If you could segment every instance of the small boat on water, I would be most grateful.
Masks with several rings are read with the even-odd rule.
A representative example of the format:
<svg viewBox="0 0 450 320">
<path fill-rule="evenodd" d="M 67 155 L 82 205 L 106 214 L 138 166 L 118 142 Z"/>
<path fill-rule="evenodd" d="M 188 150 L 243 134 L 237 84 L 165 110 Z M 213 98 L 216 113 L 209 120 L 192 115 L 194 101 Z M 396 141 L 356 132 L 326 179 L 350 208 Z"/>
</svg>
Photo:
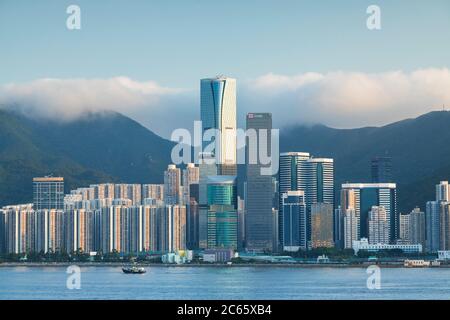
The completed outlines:
<svg viewBox="0 0 450 320">
<path fill-rule="evenodd" d="M 142 267 L 132 266 L 130 267 L 122 267 L 122 271 L 127 274 L 141 274 L 146 273 L 146 269 Z"/>
</svg>

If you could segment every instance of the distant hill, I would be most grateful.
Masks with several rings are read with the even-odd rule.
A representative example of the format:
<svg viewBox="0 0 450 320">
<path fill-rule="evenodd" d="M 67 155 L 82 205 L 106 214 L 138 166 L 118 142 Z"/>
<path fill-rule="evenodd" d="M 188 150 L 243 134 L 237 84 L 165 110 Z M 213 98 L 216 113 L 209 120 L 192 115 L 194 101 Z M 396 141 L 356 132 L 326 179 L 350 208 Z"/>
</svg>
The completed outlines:
<svg viewBox="0 0 450 320">
<path fill-rule="evenodd" d="M 169 162 L 173 143 L 160 137 L 130 118 L 114 112 L 88 114 L 81 119 L 70 122 L 43 120 L 33 120 L 16 113 L 0 110 L 0 205 L 32 201 L 32 177 L 50 174 L 64 176 L 66 183 L 66 191 L 76 187 L 102 182 L 157 183 L 163 181 L 163 172 Z M 336 129 L 321 125 L 308 126 L 300 125 L 281 130 L 280 151 L 306 151 L 317 157 L 331 157 L 335 159 L 336 192 L 342 182 L 370 182 L 370 161 L 373 156 L 388 155 L 392 157 L 394 178 L 398 185 L 399 207 L 402 212 L 408 212 L 417 205 L 424 209 L 425 201 L 434 199 L 434 186 L 441 180 L 450 179 L 450 112 L 441 111 L 428 113 L 415 119 L 409 119 L 381 127 L 370 127 L 355 129 Z"/>
<path fill-rule="evenodd" d="M 382 127 L 369 127 L 354 129 L 334 129 L 322 125 L 306 126 L 296 126 L 282 130 L 280 140 L 280 150 L 285 151 L 306 151 L 317 157 L 331 157 L 335 159 L 335 179 L 337 187 L 344 182 L 370 182 L 370 161 L 372 157 L 386 155 L 392 157 L 394 179 L 398 184 L 399 209 L 403 212 L 408 212 L 417 205 L 423 209 L 426 201 L 435 199 L 435 184 L 442 180 L 450 180 L 450 112 L 444 111 L 427 113 L 415 119 L 409 119 L 390 124 Z"/>
<path fill-rule="evenodd" d="M 112 112 L 89 114 L 79 120 L 68 122 L 45 120 L 33 120 L 20 114 L 0 110 L 0 205 L 32 201 L 32 177 L 50 174 L 64 176 L 66 183 L 66 191 L 79 186 L 86 186 L 91 183 L 120 181 L 132 183 L 163 182 L 163 172 L 170 160 L 170 153 L 173 143 L 158 136 L 131 119 L 118 113 Z"/>
</svg>

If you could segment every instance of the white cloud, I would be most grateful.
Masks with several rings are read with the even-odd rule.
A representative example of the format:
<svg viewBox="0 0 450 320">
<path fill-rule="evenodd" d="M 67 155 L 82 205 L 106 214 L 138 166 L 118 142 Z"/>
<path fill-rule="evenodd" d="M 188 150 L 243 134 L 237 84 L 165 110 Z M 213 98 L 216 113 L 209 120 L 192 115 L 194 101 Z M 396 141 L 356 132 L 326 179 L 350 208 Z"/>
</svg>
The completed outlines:
<svg viewBox="0 0 450 320">
<path fill-rule="evenodd" d="M 168 116 L 173 112 L 170 104 L 177 106 L 181 105 L 183 97 L 187 94 L 187 90 L 162 87 L 153 81 L 143 82 L 136 81 L 126 77 L 116 77 L 107 79 L 39 79 L 28 83 L 18 84 L 8 84 L 0 87 L 0 105 L 15 108 L 30 116 L 55 118 L 64 121 L 69 121 L 77 118 L 90 111 L 102 111 L 111 110 L 123 113 L 132 117 L 147 126 L 162 134 L 166 133 L 162 125 L 168 120 Z M 178 120 L 174 118 L 174 124 Z"/>
<path fill-rule="evenodd" d="M 272 112 L 275 126 L 281 127 L 287 125 L 302 123 L 322 123 L 336 127 L 353 127 L 385 124 L 441 108 L 443 104 L 450 106 L 450 70 L 446 68 L 440 69 L 429 68 L 414 71 L 409 73 L 398 71 L 371 74 L 356 72 L 304 73 L 292 76 L 280 75 L 270 73 L 254 79 L 238 80 L 238 109 L 239 121 L 242 126 L 245 112 Z M 125 114 L 135 119 L 159 134 L 168 137 L 173 129 L 181 127 L 192 128 L 192 121 L 199 118 L 199 91 L 164 87 L 153 81 L 141 82 L 124 77 L 116 77 L 107 79 L 40 79 L 28 83 L 0 85 L 0 105 L 18 107 L 27 114 L 36 117 L 51 117 L 68 121 L 79 117 L 88 111 L 114 110 Z"/>
<path fill-rule="evenodd" d="M 430 69 L 417 70 L 410 73 L 399 71 L 371 74 L 356 72 L 332 72 L 324 74 L 314 73 L 308 73 L 292 76 L 287 76 L 272 74 L 265 75 L 251 82 L 246 82 L 244 93 L 245 105 L 251 105 L 258 106 L 259 110 L 273 111 L 276 124 L 280 126 L 302 122 L 315 123 L 324 123 L 331 126 L 340 127 L 350 127 L 385 124 L 441 108 L 443 104 L 450 106 L 450 69 Z"/>
</svg>

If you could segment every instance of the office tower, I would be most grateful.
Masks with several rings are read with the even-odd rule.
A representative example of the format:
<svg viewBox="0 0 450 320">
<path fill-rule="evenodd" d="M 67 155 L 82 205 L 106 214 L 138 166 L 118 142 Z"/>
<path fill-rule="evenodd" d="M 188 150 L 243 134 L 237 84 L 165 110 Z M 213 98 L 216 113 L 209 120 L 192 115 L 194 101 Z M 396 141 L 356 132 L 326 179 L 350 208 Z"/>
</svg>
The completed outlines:
<svg viewBox="0 0 450 320">
<path fill-rule="evenodd" d="M 450 250 L 450 203 L 448 202 L 441 202 L 440 211 L 440 245 L 439 249 L 445 251 L 446 251 Z"/>
<path fill-rule="evenodd" d="M 199 185 L 200 169 L 192 163 L 188 163 L 186 167 L 183 171 L 183 190 L 182 188 L 183 196 L 183 203 L 186 207 L 186 247 L 190 249 L 198 249 L 198 224 L 199 202 Z"/>
<path fill-rule="evenodd" d="M 294 152 L 280 153 L 279 172 L 279 194 L 281 195 L 289 190 L 293 191 L 297 190 L 304 191 L 305 195 L 306 209 L 306 219 L 307 241 L 311 240 L 311 205 L 315 203 L 324 203 L 334 205 L 334 163 L 333 159 L 325 158 L 311 158 L 309 153 Z M 283 237 L 282 232 L 284 232 L 280 227 L 280 237 Z M 279 218 L 283 219 L 284 215 L 281 213 Z M 279 224 L 284 224 L 282 220 Z"/>
<path fill-rule="evenodd" d="M 436 197 L 435 201 L 428 201 L 426 205 L 425 223 L 426 227 L 426 250 L 429 252 L 435 252 L 439 250 L 449 250 L 444 248 L 448 248 L 449 237 L 448 214 L 448 208 L 450 201 L 450 189 L 448 181 L 441 181 L 436 187 Z"/>
<path fill-rule="evenodd" d="M 403 244 L 411 244 L 411 234 L 410 236 L 411 225 L 410 214 L 400 214 L 400 224 L 399 241 Z"/>
<path fill-rule="evenodd" d="M 390 242 L 394 243 L 399 237 L 400 226 L 399 215 L 397 211 L 397 202 L 396 183 L 346 183 L 342 185 L 341 198 L 341 209 L 346 210 L 350 208 L 355 210 L 357 219 L 359 219 L 358 227 L 359 229 L 358 233 L 360 238 L 369 238 L 369 232 L 368 227 L 369 213 L 374 205 L 378 207 L 384 206 L 386 213 L 389 226 Z M 349 197 L 343 196 L 342 195 L 350 195 Z"/>
<path fill-rule="evenodd" d="M 340 204 L 334 211 L 333 220 L 333 240 L 336 248 L 342 249 L 344 246 L 343 247 L 344 235 L 343 215 Z"/>
<path fill-rule="evenodd" d="M 441 205 L 439 201 L 428 201 L 426 204 L 426 248 L 427 252 L 438 252 L 440 245 L 440 217 Z"/>
<path fill-rule="evenodd" d="M 237 205 L 238 225 L 238 250 L 242 250 L 245 246 L 246 220 L 246 213 L 245 200 L 238 196 Z"/>
<path fill-rule="evenodd" d="M 208 248 L 207 241 L 207 236 L 208 214 L 208 201 L 207 190 L 208 176 L 217 176 L 217 167 L 213 160 L 213 155 L 210 153 L 200 153 L 199 157 L 200 161 L 199 166 L 199 227 L 198 231 L 199 243 L 199 248 L 204 249 Z"/>
<path fill-rule="evenodd" d="M 310 247 L 315 248 L 327 247 L 329 248 L 334 246 L 333 235 L 333 205 L 324 203 L 314 203 L 311 207 L 311 242 Z"/>
<path fill-rule="evenodd" d="M 343 227 L 344 231 L 343 242 L 344 249 L 351 249 L 353 246 L 353 242 L 360 239 L 359 229 L 360 231 L 359 224 L 359 219 L 356 212 L 355 208 L 347 208 L 349 209 L 344 209 L 343 214 Z"/>
<path fill-rule="evenodd" d="M 187 248 L 191 250 L 198 249 L 199 245 L 199 183 L 191 183 L 189 189 L 190 194 L 189 197 L 189 201 L 186 210 L 187 210 L 186 225 L 186 244 Z"/>
<path fill-rule="evenodd" d="M 279 199 L 279 184 L 277 178 L 278 177 L 272 177 L 272 207 L 278 211 L 279 209 L 280 202 Z M 278 225 L 276 227 L 278 230 Z M 277 232 L 278 234 L 278 231 Z"/>
<path fill-rule="evenodd" d="M 306 223 L 306 208 L 305 195 L 304 191 L 288 191 L 281 194 L 282 198 L 283 226 L 283 251 L 298 251 L 299 249 L 306 250 L 307 246 Z"/>
<path fill-rule="evenodd" d="M 450 187 L 448 181 L 441 181 L 440 184 L 436 185 L 436 201 L 439 201 L 450 202 Z"/>
<path fill-rule="evenodd" d="M 279 161 L 279 172 L 278 177 L 279 197 L 279 240 L 280 244 L 284 245 L 284 228 L 283 199 L 283 194 L 289 191 L 294 191 L 298 190 L 298 167 L 299 163 L 307 162 L 306 161 L 311 158 L 309 153 L 295 152 L 290 152 L 286 153 L 281 153 Z"/>
<path fill-rule="evenodd" d="M 206 130 L 214 129 L 219 131 L 219 137 L 213 138 L 209 141 L 203 140 L 202 151 L 207 152 L 213 151 L 207 147 L 211 144 L 214 149 L 214 156 L 216 160 L 218 175 L 236 175 L 236 83 L 235 79 L 219 76 L 215 78 L 201 79 L 201 90 L 200 97 L 201 111 L 202 131 L 203 137 Z"/>
<path fill-rule="evenodd" d="M 208 207 L 207 216 L 207 245 L 209 249 L 223 248 L 232 249 L 237 249 L 238 243 L 238 226 L 237 203 L 237 192 L 236 177 L 220 175 L 221 176 L 209 176 L 207 179 L 207 203 Z"/>
<path fill-rule="evenodd" d="M 369 212 L 368 223 L 368 230 L 369 236 L 368 238 L 369 244 L 389 244 L 390 240 L 389 229 L 389 223 L 387 217 L 386 209 L 382 206 L 373 206 Z"/>
<path fill-rule="evenodd" d="M 180 191 L 181 183 L 181 170 L 172 164 L 167 167 L 169 168 L 164 172 L 164 199 L 166 204 L 170 205 L 174 205 L 180 203 L 180 199 L 181 195 Z"/>
<path fill-rule="evenodd" d="M 426 247 L 426 236 L 425 217 L 425 213 L 417 207 L 411 211 L 409 220 L 410 228 L 409 237 L 410 235 L 410 244 L 421 244 L 423 249 L 427 248 Z"/>
<path fill-rule="evenodd" d="M 371 160 L 371 167 L 372 183 L 391 183 L 393 182 L 392 171 L 392 159 L 389 157 L 376 157 Z"/>
<path fill-rule="evenodd" d="M 274 246 L 274 250 L 278 251 L 279 248 L 281 244 L 279 242 L 279 233 L 278 229 L 279 223 L 279 211 L 278 209 L 272 208 L 272 239 Z M 278 203 L 277 206 L 278 208 Z"/>
<path fill-rule="evenodd" d="M 175 252 L 186 249 L 186 207 L 181 205 L 166 205 L 166 223 L 165 246 L 162 251 L 169 252 Z"/>
<path fill-rule="evenodd" d="M 34 210 L 53 209 L 62 210 L 64 205 L 64 177 L 48 177 L 39 177 L 33 178 L 33 188 Z"/>
<path fill-rule="evenodd" d="M 246 158 L 246 175 L 247 179 L 245 201 L 245 241 L 247 250 L 266 251 L 274 251 L 274 246 L 272 236 L 273 232 L 272 227 L 273 186 L 272 175 L 261 175 L 261 169 L 265 167 L 259 158 L 258 154 L 270 155 L 271 142 L 272 117 L 271 113 L 248 113 L 246 120 L 246 130 L 255 130 L 256 139 L 247 141 Z M 267 141 L 260 141 L 260 137 L 266 135 Z"/>
</svg>

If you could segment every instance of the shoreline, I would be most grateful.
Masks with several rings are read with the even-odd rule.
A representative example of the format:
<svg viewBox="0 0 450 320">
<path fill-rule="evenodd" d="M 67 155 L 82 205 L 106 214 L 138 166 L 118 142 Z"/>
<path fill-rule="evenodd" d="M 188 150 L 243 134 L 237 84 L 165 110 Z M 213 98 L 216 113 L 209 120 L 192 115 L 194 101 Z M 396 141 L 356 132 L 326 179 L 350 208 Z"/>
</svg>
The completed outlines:
<svg viewBox="0 0 450 320">
<path fill-rule="evenodd" d="M 446 265 L 423 267 L 406 267 L 401 263 L 381 263 L 377 264 L 373 263 L 351 264 L 326 263 L 314 264 L 299 263 L 285 264 L 274 263 L 268 264 L 261 263 L 241 264 L 233 264 L 229 265 L 225 264 L 173 264 L 139 263 L 136 265 L 148 268 L 198 268 L 241 268 L 246 267 L 269 268 L 336 268 L 340 269 L 349 268 L 367 268 L 368 266 L 375 265 L 381 268 L 394 268 L 417 269 L 427 269 L 450 268 L 450 264 Z M 44 262 L 5 262 L 0 264 L 0 268 L 11 267 L 67 267 L 72 265 L 76 265 L 80 267 L 122 267 L 125 265 L 129 265 L 129 263 L 111 262 L 56 262 L 50 263 Z"/>
</svg>

